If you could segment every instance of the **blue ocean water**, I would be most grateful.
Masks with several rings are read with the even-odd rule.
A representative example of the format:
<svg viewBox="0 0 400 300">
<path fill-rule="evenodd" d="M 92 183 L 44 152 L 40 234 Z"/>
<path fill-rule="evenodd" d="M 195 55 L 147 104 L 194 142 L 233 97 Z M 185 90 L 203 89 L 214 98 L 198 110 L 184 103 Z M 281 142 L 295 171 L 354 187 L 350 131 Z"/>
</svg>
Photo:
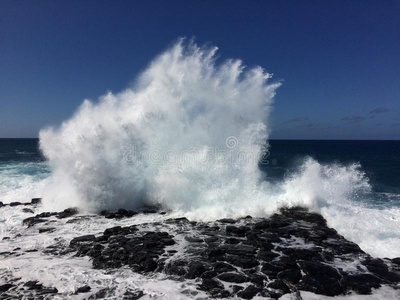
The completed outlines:
<svg viewBox="0 0 400 300">
<path fill-rule="evenodd" d="M 370 205 L 385 206 L 400 206 L 400 141 L 369 141 L 289 140 L 270 140 L 269 152 L 265 159 L 267 163 L 260 163 L 260 168 L 265 172 L 267 180 L 276 181 L 283 179 L 287 175 L 294 171 L 306 157 L 311 157 L 322 163 L 333 163 L 342 164 L 359 163 L 366 175 L 372 187 L 372 193 L 363 201 L 368 201 Z M 3 189 L 7 187 L 8 183 L 13 182 L 8 188 L 19 187 L 25 182 L 18 183 L 18 179 L 31 178 L 33 183 L 50 175 L 51 171 L 45 159 L 39 150 L 39 139 L 0 139 L 0 182 Z"/>
<path fill-rule="evenodd" d="M 311 157 L 321 163 L 347 165 L 353 163 L 358 163 L 371 184 L 372 190 L 368 197 L 363 199 L 372 205 L 387 206 L 400 206 L 400 141 L 388 141 L 336 140 L 270 140 L 269 154 L 266 158 L 268 164 L 260 164 L 260 168 L 265 171 L 269 180 L 280 180 L 286 175 L 296 170 L 302 160 L 306 157 Z"/>
</svg>

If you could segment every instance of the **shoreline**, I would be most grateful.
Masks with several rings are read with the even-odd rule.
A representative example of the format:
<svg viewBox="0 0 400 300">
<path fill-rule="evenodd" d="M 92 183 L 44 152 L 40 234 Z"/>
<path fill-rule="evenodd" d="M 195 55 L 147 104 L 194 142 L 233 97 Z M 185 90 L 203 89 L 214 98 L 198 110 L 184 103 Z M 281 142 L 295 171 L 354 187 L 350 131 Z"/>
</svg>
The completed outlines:
<svg viewBox="0 0 400 300">
<path fill-rule="evenodd" d="M 51 259 L 88 258 L 93 269 L 111 273 L 127 268 L 131 271 L 145 277 L 164 276 L 169 280 L 190 283 L 191 297 L 196 299 L 200 294 L 215 298 L 237 297 L 247 299 L 259 296 L 277 299 L 285 295 L 300 297 L 303 292 L 310 292 L 317 295 L 333 296 L 354 294 L 367 295 L 382 286 L 398 288 L 400 281 L 400 258 L 388 259 L 374 258 L 360 249 L 358 245 L 347 240 L 326 224 L 326 220 L 320 215 L 299 207 L 284 209 L 268 218 L 223 219 L 212 222 L 192 222 L 184 218 L 170 218 L 168 213 L 149 208 L 140 212 L 121 209 L 114 212 L 104 211 L 99 215 L 80 215 L 78 209 L 72 208 L 59 212 L 44 212 L 35 215 L 33 210 L 42 206 L 38 197 L 30 203 L 15 203 L 11 205 L 0 205 L 0 209 L 20 209 L 33 216 L 23 219 L 20 236 L 25 230 L 42 237 L 52 235 L 47 245 L 38 249 L 23 250 L 21 246 L 9 251 L 1 251 L 0 256 L 5 260 L 29 254 L 39 254 Z M 81 293 L 95 299 L 115 296 L 116 288 L 112 286 L 100 289 L 88 281 L 85 285 L 75 287 L 69 291 L 62 291 L 53 286 L 47 286 L 39 281 L 14 278 L 12 274 L 0 287 L 0 296 L 5 299 L 20 295 L 43 296 L 50 295 L 62 297 Z M 97 222 L 101 223 L 105 231 L 94 228 L 74 231 L 66 240 L 57 234 L 65 226 L 75 226 L 89 225 Z M 138 289 L 131 292 L 130 300 L 146 296 L 148 291 Z M 0 243 L 18 243 L 19 236 L 9 236 Z"/>
</svg>

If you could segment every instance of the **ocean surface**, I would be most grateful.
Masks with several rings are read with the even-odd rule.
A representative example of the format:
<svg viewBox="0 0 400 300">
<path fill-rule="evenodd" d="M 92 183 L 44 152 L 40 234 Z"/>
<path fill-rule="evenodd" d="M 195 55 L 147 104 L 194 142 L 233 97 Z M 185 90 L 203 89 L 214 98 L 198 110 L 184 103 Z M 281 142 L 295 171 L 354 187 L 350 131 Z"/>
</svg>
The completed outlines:
<svg viewBox="0 0 400 300">
<path fill-rule="evenodd" d="M 292 180 L 292 184 L 298 184 L 301 189 L 298 194 L 294 193 L 294 197 L 303 197 L 302 193 L 308 189 L 315 193 L 314 185 L 327 184 L 338 179 L 328 178 L 328 182 L 321 182 L 319 177 L 330 176 L 320 174 L 315 179 L 319 182 L 313 182 L 313 178 L 305 178 L 316 175 L 304 173 L 304 165 L 311 161 L 315 164 L 330 166 L 334 169 L 344 165 L 357 165 L 360 172 L 365 173 L 362 180 L 368 182 L 369 188 L 357 193 L 346 195 L 346 201 L 333 198 L 336 194 L 332 192 L 332 197 L 315 208 L 312 204 L 309 208 L 323 214 L 329 225 L 333 227 L 346 237 L 356 242 L 366 251 L 376 256 L 385 257 L 395 257 L 400 256 L 400 251 L 398 247 L 400 240 L 400 222 L 399 218 L 400 204 L 400 141 L 319 141 L 297 140 L 270 140 L 268 154 L 264 156 L 264 160 L 259 163 L 259 167 L 264 175 L 263 180 L 270 183 L 280 183 L 289 181 L 300 173 L 303 179 L 297 182 Z M 32 197 L 42 197 L 52 173 L 52 168 L 40 152 L 38 139 L 0 139 L 0 201 L 7 203 L 14 201 L 28 202 Z M 333 185 L 334 189 L 341 188 L 340 183 Z M 181 212 L 194 218 L 192 213 Z M 275 203 L 267 202 L 272 204 L 272 213 L 275 207 Z M 294 206 L 303 202 L 293 202 Z M 342 184 L 348 184 L 348 179 Z M 317 192 L 316 198 L 321 197 Z M 310 203 L 304 202 L 306 207 Z M 281 203 L 277 206 L 286 205 Z M 281 200 L 277 198 L 279 204 Z M 292 205 L 289 200 L 288 205 Z"/>
<path fill-rule="evenodd" d="M 270 140 L 268 155 L 264 156 L 264 161 L 259 164 L 260 168 L 265 174 L 266 180 L 279 181 L 289 174 L 296 171 L 301 162 L 310 156 L 321 163 L 334 164 L 351 164 L 358 163 L 371 184 L 372 190 L 366 197 L 357 199 L 370 207 L 381 208 L 400 207 L 400 141 L 320 140 Z M 34 184 L 48 177 L 51 173 L 51 168 L 39 149 L 39 139 L 7 139 L 1 138 L 0 143 L 0 171 L 1 201 L 28 201 L 28 198 L 23 198 L 23 189 L 34 190 Z M 19 189 L 22 197 L 12 199 L 5 196 Z"/>
</svg>

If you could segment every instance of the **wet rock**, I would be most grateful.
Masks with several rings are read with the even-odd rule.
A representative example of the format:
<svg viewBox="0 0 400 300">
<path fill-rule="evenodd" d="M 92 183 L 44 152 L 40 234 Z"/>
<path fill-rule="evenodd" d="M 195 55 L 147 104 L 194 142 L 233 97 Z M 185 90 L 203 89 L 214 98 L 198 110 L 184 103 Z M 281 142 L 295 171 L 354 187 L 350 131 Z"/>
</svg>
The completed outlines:
<svg viewBox="0 0 400 300">
<path fill-rule="evenodd" d="M 32 198 L 31 200 L 31 204 L 35 204 L 33 205 L 40 204 L 42 202 L 42 198 Z"/>
<path fill-rule="evenodd" d="M 136 211 L 123 209 L 119 209 L 119 210 L 115 212 L 111 212 L 106 210 L 101 211 L 101 213 L 100 214 L 109 219 L 114 219 L 129 218 L 134 216 L 138 214 Z"/>
<path fill-rule="evenodd" d="M 57 214 L 57 218 L 61 219 L 70 217 L 79 213 L 78 208 L 67 208 L 69 209 L 65 209 L 64 211 Z"/>
<path fill-rule="evenodd" d="M 281 291 L 284 295 L 285 294 L 290 292 L 290 290 L 286 284 L 282 280 L 278 279 L 276 279 L 268 284 L 268 287 L 273 289 Z"/>
<path fill-rule="evenodd" d="M 93 235 L 84 235 L 86 236 L 75 237 L 77 238 L 72 239 L 70 243 L 70 247 L 74 248 L 79 244 L 85 242 L 89 242 L 94 240 L 97 238 Z"/>
<path fill-rule="evenodd" d="M 375 259 L 369 258 L 363 262 L 361 263 L 366 266 L 368 270 L 369 271 L 376 276 L 384 280 L 389 282 L 394 283 L 400 282 L 400 274 L 395 273 L 390 271 L 389 270 L 388 266 L 380 259 Z"/>
<path fill-rule="evenodd" d="M 43 223 L 47 221 L 43 219 L 35 216 L 34 217 L 30 217 L 23 220 L 23 225 L 28 225 L 26 226 L 31 227 L 35 225 L 36 224 Z"/>
<path fill-rule="evenodd" d="M 3 207 L 4 206 L 3 202 L 0 201 L 0 207 Z"/>
<path fill-rule="evenodd" d="M 126 291 L 124 294 L 124 295 L 123 299 L 130 300 L 134 300 L 139 299 L 145 295 L 144 292 L 139 290 L 140 291 Z"/>
<path fill-rule="evenodd" d="M 263 290 L 261 289 L 263 288 L 252 285 L 250 285 L 247 287 L 242 291 L 238 293 L 238 296 L 244 299 L 251 299 L 255 296 L 260 292 Z"/>
<path fill-rule="evenodd" d="M 227 226 L 226 227 L 226 232 L 228 235 L 245 236 L 246 232 L 250 230 L 250 228 L 245 226 L 236 227 L 236 226 L 229 225 Z"/>
<path fill-rule="evenodd" d="M 326 226 L 326 222 L 320 215 L 307 212 L 304 208 L 285 209 L 267 219 L 247 219 L 239 222 L 231 219 L 222 219 L 216 222 L 191 222 L 185 218 L 170 219 L 160 222 L 123 227 L 117 226 L 108 229 L 96 237 L 92 235 L 73 238 L 67 251 L 74 252 L 76 256 L 90 256 L 94 268 L 111 269 L 123 267 L 129 267 L 135 272 L 143 273 L 156 272 L 166 273 L 179 280 L 189 279 L 201 281 L 199 288 L 207 292 L 208 296 L 224 298 L 231 297 L 250 299 L 256 296 L 278 298 L 285 294 L 302 290 L 329 296 L 344 295 L 351 292 L 366 294 L 374 288 L 384 284 L 394 285 L 400 282 L 398 264 L 400 259 L 373 259 L 355 244 L 346 240 L 334 230 Z M 334 265 L 337 260 L 350 263 L 357 266 L 360 272 L 350 274 Z M 121 209 L 114 212 L 102 211 L 102 215 L 117 218 L 130 216 L 128 210 Z M 89 297 L 112 297 L 112 288 L 99 292 Z M 176 238 L 168 232 L 176 232 Z M 42 218 L 54 216 L 50 213 Z M 176 242 L 183 243 L 174 248 Z M 366 269 L 372 274 L 364 274 Z"/>
<path fill-rule="evenodd" d="M 86 293 L 91 291 L 91 287 L 87 285 L 77 288 L 76 292 L 75 293 L 77 294 L 82 293 Z"/>
<path fill-rule="evenodd" d="M 303 261 L 299 262 L 299 264 L 300 268 L 308 275 L 314 277 L 326 276 L 332 278 L 339 279 L 342 277 L 336 269 L 330 266 L 318 262 L 308 261 Z"/>
<path fill-rule="evenodd" d="M 285 270 L 278 273 L 277 276 L 279 279 L 288 281 L 289 282 L 292 284 L 297 284 L 300 280 L 302 277 L 300 270 L 296 269 L 287 269 L 289 270 Z"/>
<path fill-rule="evenodd" d="M 348 291 L 352 290 L 355 291 L 360 294 L 370 294 L 372 288 L 377 288 L 381 287 L 382 281 L 382 280 L 375 276 L 370 274 L 358 274 L 354 275 L 347 275 L 342 278 L 341 283 Z"/>
<path fill-rule="evenodd" d="M 217 278 L 221 280 L 226 282 L 239 283 L 243 283 L 249 280 L 244 276 L 236 273 L 223 273 L 219 275 L 218 276 Z"/>
<path fill-rule="evenodd" d="M 19 206 L 23 204 L 20 202 L 11 202 L 9 205 L 9 206 L 14 207 L 15 206 Z"/>
<path fill-rule="evenodd" d="M 7 284 L 0 285 L 0 292 L 5 292 L 9 290 L 11 288 L 15 286 L 13 284 L 5 283 Z"/>
<path fill-rule="evenodd" d="M 202 280 L 202 284 L 198 287 L 201 287 L 199 288 L 206 291 L 210 291 L 214 289 L 221 289 L 221 291 L 224 287 L 221 283 L 214 279 L 208 278 L 206 278 Z"/>
<path fill-rule="evenodd" d="M 217 222 L 225 224 L 232 224 L 236 223 L 236 220 L 229 218 L 224 218 L 226 219 L 221 219 L 217 220 Z"/>
</svg>

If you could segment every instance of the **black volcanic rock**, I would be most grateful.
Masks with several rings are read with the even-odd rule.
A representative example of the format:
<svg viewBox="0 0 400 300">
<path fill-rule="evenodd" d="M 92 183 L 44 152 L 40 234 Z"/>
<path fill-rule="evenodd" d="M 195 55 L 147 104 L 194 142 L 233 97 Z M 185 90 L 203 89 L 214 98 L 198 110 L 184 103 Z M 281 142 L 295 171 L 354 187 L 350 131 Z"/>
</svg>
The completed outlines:
<svg viewBox="0 0 400 300">
<path fill-rule="evenodd" d="M 36 204 L 34 205 L 39 204 L 42 202 L 42 198 L 32 198 L 31 200 L 31 204 Z"/>
<path fill-rule="evenodd" d="M 109 269 L 128 267 L 135 272 L 144 273 L 159 272 L 167 274 L 170 279 L 182 280 L 189 279 L 197 281 L 199 289 L 207 292 L 209 296 L 222 298 L 233 297 L 250 299 L 256 296 L 276 298 L 288 293 L 297 293 L 302 290 L 328 296 L 345 295 L 351 292 L 362 294 L 370 294 L 372 289 L 385 285 L 396 287 L 400 282 L 400 259 L 376 259 L 365 253 L 354 243 L 347 240 L 327 225 L 323 217 L 302 208 L 283 209 L 267 219 L 243 218 L 238 220 L 224 219 L 209 223 L 191 222 L 185 218 L 170 219 L 159 222 L 127 226 L 115 226 L 95 235 L 78 236 L 71 240 L 68 249 L 58 250 L 62 243 L 45 248 L 48 254 L 61 255 L 73 252 L 77 256 L 90 256 L 94 268 Z M 70 213 L 65 211 L 60 213 L 44 213 L 24 220 L 24 224 L 31 226 L 46 219 Z M 121 219 L 134 214 L 130 211 L 121 209 L 115 212 L 104 211 L 100 213 L 107 218 Z M 114 287 L 108 287 L 93 294 L 88 298 L 107 297 L 111 295 Z M 341 267 L 347 264 L 352 264 L 351 272 Z"/>
<path fill-rule="evenodd" d="M 32 217 L 30 217 L 23 220 L 23 225 L 28 225 L 26 226 L 31 227 L 35 225 L 35 224 L 42 223 L 46 222 L 47 221 L 36 216 Z"/>
<path fill-rule="evenodd" d="M 15 285 L 7 283 L 6 284 L 0 285 L 0 292 L 4 292 L 7 291 Z"/>
<path fill-rule="evenodd" d="M 75 293 L 77 294 L 82 293 L 86 293 L 91 291 L 91 287 L 86 285 L 78 288 L 77 289 Z"/>
<path fill-rule="evenodd" d="M 61 212 L 56 215 L 57 217 L 57 218 L 61 219 L 70 217 L 75 215 L 79 212 L 77 208 L 69 208 L 67 209 L 66 209 L 62 212 Z"/>
<path fill-rule="evenodd" d="M 243 283 L 249 280 L 244 276 L 236 273 L 223 273 L 217 277 L 219 279 L 226 282 L 239 283 Z"/>
</svg>

